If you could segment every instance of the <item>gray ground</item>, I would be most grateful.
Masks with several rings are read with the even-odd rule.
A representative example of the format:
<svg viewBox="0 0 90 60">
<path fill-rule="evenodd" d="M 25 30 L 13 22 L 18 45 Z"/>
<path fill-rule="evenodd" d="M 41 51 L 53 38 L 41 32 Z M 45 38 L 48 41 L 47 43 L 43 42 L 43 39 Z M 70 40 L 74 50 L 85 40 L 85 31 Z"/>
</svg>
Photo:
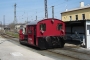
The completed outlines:
<svg viewBox="0 0 90 60">
<path fill-rule="evenodd" d="M 89 56 L 90 56 L 90 49 L 81 48 L 81 47 L 71 44 L 65 44 L 65 48 L 60 49 L 51 49 L 51 51 L 53 51 L 53 52 L 51 52 L 47 51 L 50 49 L 46 50 L 40 50 L 36 48 L 29 46 L 19 44 L 19 42 L 17 38 L 7 39 L 3 39 L 5 38 L 0 37 L 0 59 L 3 60 L 78 60 L 76 59 L 75 58 L 78 58 L 81 60 L 90 60 Z M 52 53 L 54 52 L 61 52 L 59 53 L 61 54 Z M 78 52 L 78 53 L 73 52 L 71 51 L 73 50 Z M 67 48 L 69 48 L 70 51 L 64 49 Z M 74 58 L 72 58 L 69 56 L 76 57 Z M 67 56 L 63 56 L 65 55 L 69 55 Z M 82 52 L 84 53 L 79 53 L 80 52 Z M 85 55 L 86 54 L 87 54 L 89 55 Z M 64 55 L 62 55 L 63 53 Z"/>
<path fill-rule="evenodd" d="M 45 50 L 41 51 L 43 50 L 38 50 L 30 47 L 28 46 L 20 45 L 18 41 L 14 41 L 2 38 L 1 36 L 0 39 L 0 59 L 3 60 L 75 60 L 72 58 L 67 57 L 60 55 L 51 53 Z"/>
</svg>

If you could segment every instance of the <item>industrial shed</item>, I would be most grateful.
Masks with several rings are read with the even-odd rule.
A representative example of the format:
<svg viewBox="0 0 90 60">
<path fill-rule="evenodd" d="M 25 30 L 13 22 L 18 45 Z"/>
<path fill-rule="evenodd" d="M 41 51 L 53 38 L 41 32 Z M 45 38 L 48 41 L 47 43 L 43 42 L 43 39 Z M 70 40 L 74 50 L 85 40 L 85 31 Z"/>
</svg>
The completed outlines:
<svg viewBox="0 0 90 60">
<path fill-rule="evenodd" d="M 65 22 L 66 26 L 66 36 L 72 36 L 75 32 L 76 30 L 79 34 L 79 35 L 83 37 L 82 40 L 84 41 L 82 41 L 84 46 L 86 47 L 84 48 L 90 48 L 90 20 L 79 20 L 77 21 L 67 21 Z"/>
</svg>

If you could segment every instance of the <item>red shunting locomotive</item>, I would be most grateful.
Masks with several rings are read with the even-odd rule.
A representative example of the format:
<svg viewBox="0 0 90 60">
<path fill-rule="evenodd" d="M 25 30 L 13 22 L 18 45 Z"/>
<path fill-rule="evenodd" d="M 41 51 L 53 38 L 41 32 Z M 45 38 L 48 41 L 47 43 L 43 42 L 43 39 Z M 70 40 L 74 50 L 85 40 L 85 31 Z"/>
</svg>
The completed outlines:
<svg viewBox="0 0 90 60">
<path fill-rule="evenodd" d="M 25 28 L 21 29 L 20 28 L 19 35 L 19 40 L 21 44 L 26 42 L 27 44 L 35 46 L 40 48 L 41 49 L 45 49 L 59 47 L 61 48 L 64 47 L 65 41 L 64 43 L 65 29 L 65 23 L 62 21 L 58 19 L 52 18 L 47 18 L 49 19 L 44 19 L 40 21 L 36 21 L 28 23 Z"/>
</svg>

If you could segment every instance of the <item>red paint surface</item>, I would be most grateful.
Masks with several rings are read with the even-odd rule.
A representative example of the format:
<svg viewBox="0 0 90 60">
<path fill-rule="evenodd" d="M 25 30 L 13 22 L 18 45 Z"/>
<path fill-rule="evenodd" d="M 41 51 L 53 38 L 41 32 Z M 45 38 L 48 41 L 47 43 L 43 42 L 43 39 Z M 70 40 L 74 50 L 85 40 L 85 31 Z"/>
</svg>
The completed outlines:
<svg viewBox="0 0 90 60">
<path fill-rule="evenodd" d="M 30 29 L 31 33 L 28 33 L 28 43 L 32 45 L 34 45 L 34 26 L 29 26 L 28 29 L 29 31 Z"/>
<path fill-rule="evenodd" d="M 48 36 L 61 36 L 65 35 L 65 25 L 64 22 L 60 21 L 62 20 L 54 19 L 54 22 L 52 24 L 52 19 L 46 19 L 44 20 L 43 20 L 39 22 L 38 21 L 37 28 L 37 37 Z M 40 29 L 40 25 L 41 23 L 45 23 L 46 25 L 46 31 L 43 32 L 45 33 L 41 33 Z M 57 30 L 57 27 L 58 23 L 63 24 L 63 26 L 62 30 Z M 64 32 L 62 31 L 63 29 L 64 31 Z"/>
<path fill-rule="evenodd" d="M 56 19 L 55 18 L 53 23 L 52 20 L 53 19 L 45 19 L 40 21 L 35 25 L 27 25 L 26 30 L 26 32 L 28 36 L 28 43 L 35 46 L 35 45 L 38 46 L 38 37 L 51 36 L 64 36 L 65 35 L 65 23 L 63 21 Z M 45 23 L 46 25 L 46 32 L 45 30 L 42 34 L 40 30 L 40 25 L 41 23 Z M 58 30 L 57 27 L 58 23 L 63 24 L 63 26 L 62 30 Z M 36 44 L 34 44 L 35 39 L 34 38 L 34 27 L 36 30 Z M 23 39 L 24 38 L 23 35 L 22 31 L 20 29 L 20 33 L 19 36 L 20 34 L 20 39 Z M 33 31 L 31 32 L 33 33 L 29 33 L 29 30 Z M 62 31 L 63 29 L 64 31 L 64 32 Z M 22 35 L 22 36 L 21 37 L 21 35 Z"/>
<path fill-rule="evenodd" d="M 23 31 L 24 30 L 20 29 L 19 34 L 19 40 L 23 40 L 24 38 Z"/>
</svg>

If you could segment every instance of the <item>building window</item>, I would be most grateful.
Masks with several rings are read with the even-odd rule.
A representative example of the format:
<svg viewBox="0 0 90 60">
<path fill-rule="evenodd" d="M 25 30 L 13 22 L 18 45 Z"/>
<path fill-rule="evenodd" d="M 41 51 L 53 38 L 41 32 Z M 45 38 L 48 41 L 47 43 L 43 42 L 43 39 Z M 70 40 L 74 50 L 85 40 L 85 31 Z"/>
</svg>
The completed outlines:
<svg viewBox="0 0 90 60">
<path fill-rule="evenodd" d="M 64 20 L 66 20 L 66 17 L 64 17 Z"/>
<path fill-rule="evenodd" d="M 85 14 L 82 14 L 82 19 L 85 20 Z"/>
<path fill-rule="evenodd" d="M 58 23 L 57 28 L 59 30 L 63 29 L 62 28 L 62 24 Z"/>
<path fill-rule="evenodd" d="M 78 15 L 76 15 L 76 22 L 78 19 Z"/>
<path fill-rule="evenodd" d="M 40 30 L 45 31 L 46 31 L 46 24 L 40 24 Z"/>
<path fill-rule="evenodd" d="M 72 16 L 70 16 L 70 22 L 72 20 Z"/>
</svg>

